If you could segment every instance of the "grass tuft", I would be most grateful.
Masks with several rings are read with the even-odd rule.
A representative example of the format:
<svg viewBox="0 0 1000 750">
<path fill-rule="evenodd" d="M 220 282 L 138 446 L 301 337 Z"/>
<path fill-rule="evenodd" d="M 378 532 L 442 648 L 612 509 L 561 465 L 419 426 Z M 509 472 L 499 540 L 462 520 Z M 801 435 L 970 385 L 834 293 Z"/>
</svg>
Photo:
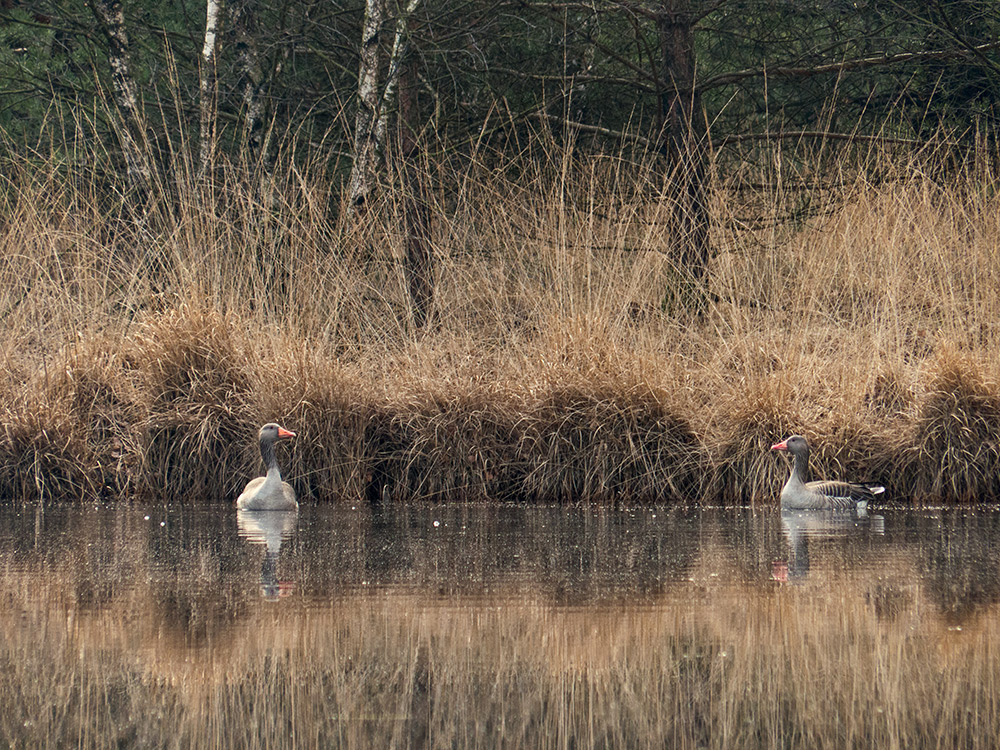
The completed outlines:
<svg viewBox="0 0 1000 750">
<path fill-rule="evenodd" d="M 29 499 L 50 499 L 79 498 L 96 493 L 99 489 L 100 467 L 86 441 L 84 429 L 74 417 L 66 402 L 49 398 L 26 397 L 13 403 L 6 404 L 0 417 L 2 421 L 2 437 L 0 441 L 0 490 L 5 496 Z"/>
<path fill-rule="evenodd" d="M 921 496 L 967 500 L 996 496 L 1000 488 L 1000 391 L 971 356 L 949 349 L 939 356 L 926 391 L 919 403 L 912 439 L 912 464 L 915 477 L 914 491 Z"/>
<path fill-rule="evenodd" d="M 143 474 L 148 492 L 184 499 L 190 493 L 218 493 L 232 484 L 235 477 L 253 472 L 255 465 L 242 449 L 259 426 L 251 393 L 251 374 L 254 358 L 236 317 L 202 305 L 184 305 L 144 323 L 128 346 L 128 365 L 141 372 L 146 403 Z"/>
<path fill-rule="evenodd" d="M 727 501 L 745 502 L 766 501 L 775 496 L 788 475 L 788 464 L 770 450 L 770 446 L 791 434 L 802 431 L 802 420 L 798 417 L 790 386 L 780 379 L 769 378 L 756 383 L 753 389 L 736 388 L 723 400 L 715 424 L 719 436 L 713 454 L 715 469 L 709 494 Z"/>
<path fill-rule="evenodd" d="M 535 404 L 518 453 L 528 459 L 521 492 L 525 497 L 562 500 L 586 499 L 598 502 L 611 502 L 619 498 L 648 501 L 699 497 L 704 485 L 705 458 L 699 441 L 687 420 L 672 410 L 666 393 L 642 383 L 606 385 L 602 388 L 582 387 L 578 384 L 555 387 Z"/>
</svg>

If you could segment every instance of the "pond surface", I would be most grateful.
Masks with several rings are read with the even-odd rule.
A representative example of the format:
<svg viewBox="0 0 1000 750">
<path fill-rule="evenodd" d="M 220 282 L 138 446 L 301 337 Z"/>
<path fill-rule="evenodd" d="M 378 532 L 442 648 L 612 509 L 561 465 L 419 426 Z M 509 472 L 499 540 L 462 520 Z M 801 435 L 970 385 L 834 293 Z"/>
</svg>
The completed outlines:
<svg viewBox="0 0 1000 750">
<path fill-rule="evenodd" d="M 289 747 L 993 747 L 1000 730 L 1000 513 L 994 508 L 880 511 L 865 517 L 820 513 L 783 514 L 775 508 L 716 509 L 417 506 L 374 513 L 363 506 L 304 507 L 297 513 L 237 514 L 230 505 L 85 507 L 55 504 L 0 509 L 0 552 L 4 605 L 0 610 L 0 745 Z"/>
</svg>

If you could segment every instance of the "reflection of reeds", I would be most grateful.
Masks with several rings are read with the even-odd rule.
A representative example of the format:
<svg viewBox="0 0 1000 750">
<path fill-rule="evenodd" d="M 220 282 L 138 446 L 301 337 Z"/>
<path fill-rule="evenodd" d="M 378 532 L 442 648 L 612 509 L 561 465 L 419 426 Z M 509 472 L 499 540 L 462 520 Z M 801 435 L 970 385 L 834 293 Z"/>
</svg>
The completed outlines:
<svg viewBox="0 0 1000 750">
<path fill-rule="evenodd" d="M 87 161 L 77 167 L 59 157 L 8 164 L 0 252 L 0 308 L 6 331 L 0 349 L 9 368 L 0 375 L 0 491 L 13 495 L 229 497 L 260 467 L 252 434 L 267 419 L 286 421 L 301 437 L 280 459 L 301 494 L 317 497 L 579 499 L 608 503 L 682 497 L 772 499 L 786 468 L 765 448 L 794 429 L 812 438 L 817 473 L 883 480 L 894 497 L 984 498 L 1000 496 L 1000 416 L 996 176 L 987 169 L 942 171 L 923 157 L 873 152 L 864 166 L 845 161 L 829 168 L 827 189 L 810 191 L 780 182 L 748 190 L 761 175 L 722 174 L 712 186 L 712 257 L 709 295 L 687 310 L 670 248 L 669 208 L 651 183 L 657 166 L 596 157 L 578 167 L 549 171 L 539 160 L 496 171 L 474 160 L 460 174 L 436 165 L 436 185 L 462 184 L 459 194 L 428 192 L 437 267 L 432 326 L 413 333 L 401 270 L 400 187 L 373 196 L 361 222 L 351 225 L 329 214 L 337 192 L 302 152 L 280 160 L 264 183 L 234 166 L 221 170 L 210 196 L 179 172 L 153 196 L 142 220 L 110 214 Z"/>
<path fill-rule="evenodd" d="M 4 744 L 34 745 L 50 743 L 229 746 L 312 745 L 343 747 L 387 747 L 414 742 L 448 746 L 533 747 L 922 747 L 939 745 L 989 748 L 1000 727 L 1000 652 L 993 646 L 1000 634 L 997 608 L 986 613 L 971 632 L 952 632 L 922 610 L 918 594 L 885 621 L 857 581 L 838 582 L 835 572 L 815 586 L 776 589 L 695 575 L 690 583 L 639 605 L 565 607 L 536 596 L 528 586 L 484 597 L 443 599 L 405 587 L 353 593 L 323 603 L 295 600 L 247 605 L 236 620 L 214 625 L 211 637 L 193 642 L 163 638 L 164 611 L 144 585 L 123 581 L 125 598 L 115 597 L 97 609 L 61 601 L 59 580 L 35 580 L 32 595 L 17 572 L 3 574 L 9 602 L 0 615 L 5 634 L 0 653 L 0 739 Z M 37 601 L 40 582 L 47 587 L 45 601 Z"/>
<path fill-rule="evenodd" d="M 652 544 L 635 538 L 647 524 L 601 510 L 565 512 L 523 516 L 519 534 L 498 534 L 510 521 L 502 514 L 468 519 L 462 508 L 419 510 L 385 518 L 377 541 L 395 543 L 381 568 L 348 541 L 374 533 L 362 514 L 344 514 L 344 527 L 295 542 L 278 567 L 299 578 L 297 594 L 277 602 L 263 601 L 257 586 L 263 548 L 237 537 L 233 520 L 208 513 L 205 529 L 168 516 L 164 527 L 138 513 L 83 509 L 37 516 L 5 515 L 9 540 L 0 559 L 0 633 L 0 745 L 57 745 L 386 747 L 422 745 L 500 747 L 991 747 L 1000 725 L 1000 587 L 991 548 L 993 516 L 914 517 L 915 541 L 878 539 L 880 550 L 866 534 L 812 540 L 810 574 L 794 586 L 775 584 L 757 556 L 785 550 L 764 514 L 714 520 L 705 514 L 693 528 L 679 514 L 659 513 Z M 588 571 L 571 597 L 559 575 L 540 575 L 550 558 L 564 552 L 556 567 Z M 470 531 L 443 543 L 433 535 L 468 520 Z M 499 548 L 521 560 L 514 566 L 496 553 L 501 539 L 521 546 Z M 444 523 L 427 537 L 416 532 L 431 525 L 429 512 Z M 643 564 L 658 586 L 636 585 Z"/>
</svg>

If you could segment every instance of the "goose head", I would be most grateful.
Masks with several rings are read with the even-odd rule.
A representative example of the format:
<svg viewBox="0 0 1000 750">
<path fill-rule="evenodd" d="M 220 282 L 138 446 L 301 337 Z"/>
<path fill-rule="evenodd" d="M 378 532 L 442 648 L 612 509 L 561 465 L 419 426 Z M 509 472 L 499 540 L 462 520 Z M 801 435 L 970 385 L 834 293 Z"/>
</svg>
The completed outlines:
<svg viewBox="0 0 1000 750">
<path fill-rule="evenodd" d="M 794 457 L 808 457 L 809 451 L 809 446 L 806 438 L 800 435 L 792 435 L 783 441 L 771 446 L 771 450 L 786 451 Z"/>
<path fill-rule="evenodd" d="M 287 439 L 296 437 L 296 433 L 287 430 L 276 423 L 267 423 L 260 428 L 259 435 L 259 440 L 262 444 L 266 443 L 273 444 L 280 439 Z"/>
</svg>

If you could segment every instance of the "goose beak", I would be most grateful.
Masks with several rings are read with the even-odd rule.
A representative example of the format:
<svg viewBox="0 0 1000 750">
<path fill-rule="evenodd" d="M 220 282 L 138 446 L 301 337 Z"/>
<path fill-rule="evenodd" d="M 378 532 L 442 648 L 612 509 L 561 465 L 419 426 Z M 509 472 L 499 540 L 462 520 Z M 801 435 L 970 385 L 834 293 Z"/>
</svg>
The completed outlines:
<svg viewBox="0 0 1000 750">
<path fill-rule="evenodd" d="M 281 439 L 288 438 L 292 438 L 296 437 L 296 433 L 292 432 L 281 427 L 279 427 L 278 432 L 278 438 Z"/>
<path fill-rule="evenodd" d="M 784 451 L 788 450 L 787 441 L 783 441 L 778 443 L 771 446 L 771 450 L 777 450 Z"/>
</svg>

